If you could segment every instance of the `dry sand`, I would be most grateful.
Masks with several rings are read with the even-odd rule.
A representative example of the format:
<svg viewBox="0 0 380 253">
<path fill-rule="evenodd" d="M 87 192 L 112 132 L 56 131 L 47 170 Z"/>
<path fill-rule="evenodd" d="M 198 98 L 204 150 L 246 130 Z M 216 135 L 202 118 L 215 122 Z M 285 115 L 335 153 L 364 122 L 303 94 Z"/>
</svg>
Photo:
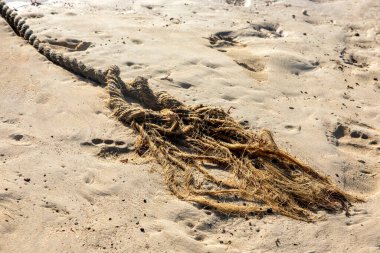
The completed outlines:
<svg viewBox="0 0 380 253">
<path fill-rule="evenodd" d="M 132 150 L 135 137 L 132 131 L 110 117 L 104 101 L 104 90 L 52 64 L 16 35 L 4 20 L 0 21 L 0 252 L 380 252 L 380 198 L 379 187 L 380 159 L 380 36 L 380 2 L 376 0 L 348 0 L 229 1 L 243 6 L 236 6 L 220 1 L 180 1 L 158 0 L 128 1 L 116 0 L 68 1 L 43 1 L 41 6 L 31 6 L 29 1 L 7 1 L 29 20 L 31 28 L 56 48 L 102 69 L 112 64 L 119 64 L 125 81 L 141 75 L 149 78 L 154 89 L 167 91 L 188 104 L 204 103 L 224 107 L 237 120 L 246 120 L 252 129 L 270 128 L 279 145 L 329 176 L 342 188 L 365 198 L 368 202 L 351 207 L 351 216 L 326 214 L 326 220 L 315 223 L 306 223 L 275 215 L 268 215 L 261 219 L 254 218 L 224 217 L 177 199 L 165 188 L 158 164 L 134 156 Z M 102 148 L 124 147 L 118 157 L 101 158 L 97 155 Z M 219 39 L 233 39 L 233 44 L 220 40 L 211 46 L 208 36 L 221 32 Z"/>
</svg>

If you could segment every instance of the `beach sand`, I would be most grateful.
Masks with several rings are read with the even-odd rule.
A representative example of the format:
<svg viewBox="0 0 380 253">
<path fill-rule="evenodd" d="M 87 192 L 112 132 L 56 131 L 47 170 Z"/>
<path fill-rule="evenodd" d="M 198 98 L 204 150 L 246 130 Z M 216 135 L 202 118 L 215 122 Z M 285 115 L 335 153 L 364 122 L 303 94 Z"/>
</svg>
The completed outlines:
<svg viewBox="0 0 380 253">
<path fill-rule="evenodd" d="M 210 104 L 228 110 L 237 121 L 246 121 L 252 130 L 269 129 L 280 147 L 327 175 L 341 188 L 365 199 L 366 203 L 355 203 L 350 210 L 351 215 L 318 213 L 326 218 L 315 223 L 301 222 L 277 215 L 268 215 L 260 219 L 256 217 L 221 217 L 216 213 L 177 199 L 165 186 L 160 166 L 151 159 L 138 158 L 132 151 L 136 136 L 132 130 L 111 117 L 105 101 L 106 93 L 103 89 L 51 63 L 21 38 L 15 35 L 4 19 L 0 21 L 0 252 L 380 252 L 380 198 L 379 187 L 380 159 L 380 42 L 380 1 L 364 0 L 214 1 L 152 0 L 130 1 L 115 0 L 42 1 L 40 6 L 32 6 L 29 1 L 6 1 L 24 17 L 37 34 L 56 49 L 100 69 L 116 64 L 120 66 L 122 80 L 131 80 L 139 75 L 148 78 L 153 90 L 165 90 L 186 104 Z M 120 147 L 118 156 L 104 158 L 99 151 Z"/>
</svg>

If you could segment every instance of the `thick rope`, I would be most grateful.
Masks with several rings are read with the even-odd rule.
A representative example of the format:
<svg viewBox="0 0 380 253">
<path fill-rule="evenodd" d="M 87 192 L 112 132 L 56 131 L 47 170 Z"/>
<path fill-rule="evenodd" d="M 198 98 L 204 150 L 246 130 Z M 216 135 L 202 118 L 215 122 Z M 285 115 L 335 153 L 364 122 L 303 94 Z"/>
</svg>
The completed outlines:
<svg viewBox="0 0 380 253">
<path fill-rule="evenodd" d="M 17 34 L 23 38 L 49 60 L 71 72 L 106 87 L 109 97 L 109 106 L 114 116 L 127 125 L 131 126 L 139 135 L 136 145 L 138 155 L 148 154 L 154 157 L 163 169 L 167 186 L 178 198 L 200 204 L 226 214 L 253 214 L 260 215 L 273 212 L 303 221 L 313 221 L 317 219 L 315 212 L 319 210 L 331 211 L 348 210 L 349 203 L 361 200 L 344 192 L 337 187 L 326 177 L 278 148 L 269 131 L 263 131 L 259 134 L 247 130 L 220 108 L 200 105 L 196 106 L 186 106 L 165 92 L 154 92 L 150 89 L 147 79 L 139 77 L 130 83 L 124 83 L 120 78 L 120 69 L 115 65 L 104 71 L 95 69 L 74 58 L 59 53 L 40 40 L 24 19 L 0 0 L 0 13 Z"/>
</svg>

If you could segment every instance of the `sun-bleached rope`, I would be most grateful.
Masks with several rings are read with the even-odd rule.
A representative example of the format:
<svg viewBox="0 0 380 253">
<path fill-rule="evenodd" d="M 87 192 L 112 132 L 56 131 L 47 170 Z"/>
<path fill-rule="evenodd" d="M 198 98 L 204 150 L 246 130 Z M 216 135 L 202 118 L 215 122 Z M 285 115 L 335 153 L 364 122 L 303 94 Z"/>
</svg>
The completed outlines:
<svg viewBox="0 0 380 253">
<path fill-rule="evenodd" d="M 114 117 L 131 127 L 139 134 L 136 144 L 137 154 L 153 156 L 163 168 L 166 184 L 172 193 L 181 199 L 193 202 L 226 214 L 235 214 L 246 215 L 251 214 L 260 215 L 268 213 L 278 213 L 298 220 L 313 221 L 317 219 L 315 212 L 321 210 L 334 212 L 347 209 L 351 202 L 360 201 L 359 199 L 339 189 L 325 176 L 278 148 L 270 132 L 266 130 L 258 133 L 246 129 L 220 108 L 202 105 L 187 106 L 165 92 L 155 92 L 150 89 L 147 79 L 140 77 L 129 83 L 123 82 L 120 78 L 120 69 L 115 65 L 104 71 L 96 69 L 76 59 L 60 53 L 41 41 L 21 16 L 0 0 L 0 14 L 18 35 L 22 37 L 50 61 L 63 68 L 105 87 L 109 95 L 108 105 Z"/>
</svg>

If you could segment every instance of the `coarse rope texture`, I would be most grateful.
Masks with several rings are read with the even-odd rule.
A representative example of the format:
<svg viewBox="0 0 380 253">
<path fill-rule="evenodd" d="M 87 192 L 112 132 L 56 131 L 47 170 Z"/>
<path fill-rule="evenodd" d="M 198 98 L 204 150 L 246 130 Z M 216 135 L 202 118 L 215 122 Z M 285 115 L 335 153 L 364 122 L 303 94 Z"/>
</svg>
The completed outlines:
<svg viewBox="0 0 380 253">
<path fill-rule="evenodd" d="M 199 204 L 225 214 L 254 215 L 262 215 L 268 213 L 276 213 L 300 220 L 312 222 L 318 220 L 317 211 L 322 210 L 330 212 L 347 211 L 350 204 L 361 200 L 343 191 L 336 186 L 325 176 L 278 148 L 268 130 L 255 133 L 238 123 L 220 108 L 202 105 L 192 106 L 185 105 L 165 92 L 154 92 L 150 89 L 147 79 L 140 77 L 129 83 L 124 83 L 120 78 L 120 69 L 115 65 L 104 71 L 98 70 L 75 59 L 59 53 L 38 39 L 25 20 L 1 0 L 0 1 L 0 13 L 17 34 L 25 39 L 43 55 L 54 63 L 73 73 L 104 86 L 109 94 L 109 106 L 114 117 L 135 130 L 139 136 L 135 144 L 138 155 L 152 155 L 162 167 L 166 183 L 171 192 L 181 199 Z"/>
</svg>

